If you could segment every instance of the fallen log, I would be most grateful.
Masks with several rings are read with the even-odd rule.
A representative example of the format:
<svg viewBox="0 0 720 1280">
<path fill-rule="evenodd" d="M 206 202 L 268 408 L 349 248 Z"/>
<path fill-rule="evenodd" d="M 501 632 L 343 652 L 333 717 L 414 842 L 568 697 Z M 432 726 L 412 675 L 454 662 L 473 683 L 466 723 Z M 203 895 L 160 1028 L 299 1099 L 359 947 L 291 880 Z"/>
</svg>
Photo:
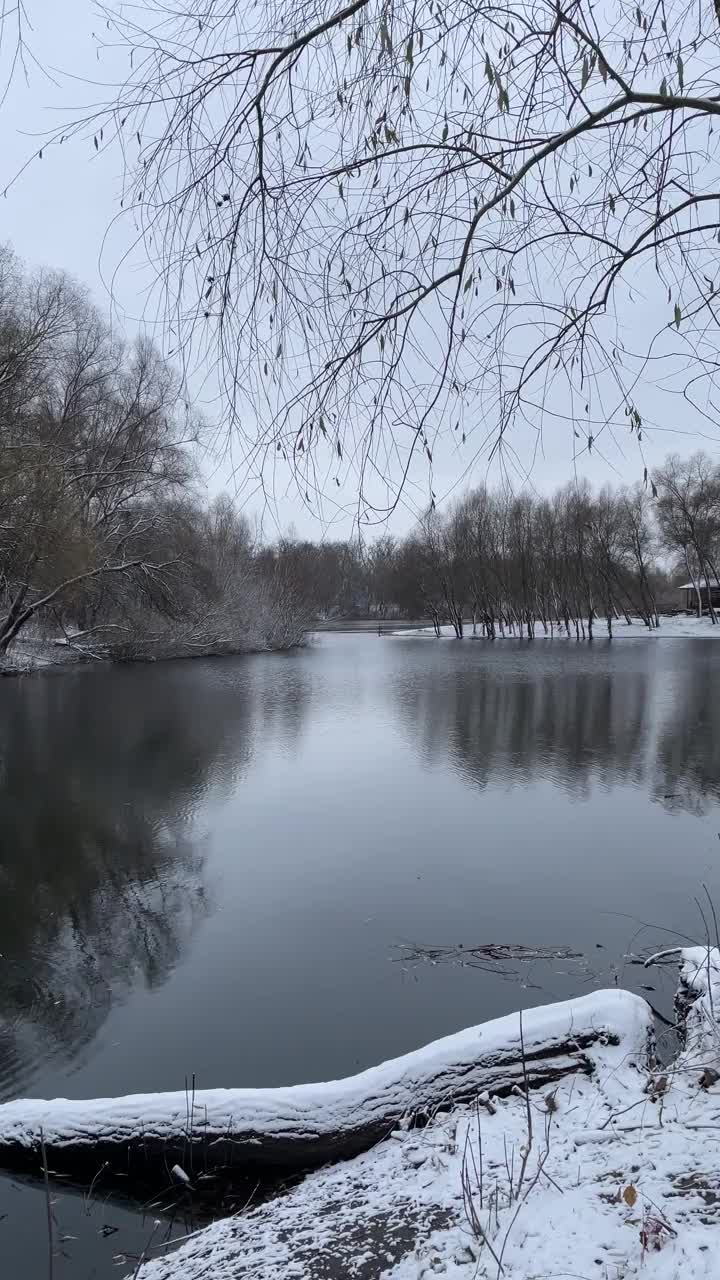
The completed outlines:
<svg viewBox="0 0 720 1280">
<path fill-rule="evenodd" d="M 504 1017 L 444 1038 L 416 1051 L 340 1081 L 272 1089 L 211 1089 L 190 1094 L 185 1091 L 90 1100 L 20 1100 L 0 1106 L 0 1167 L 40 1171 L 42 1146 L 51 1172 L 78 1180 L 91 1180 L 101 1168 L 142 1184 L 172 1181 L 172 1170 L 177 1164 L 192 1182 L 222 1169 L 238 1176 L 278 1177 L 353 1156 L 371 1147 L 402 1123 L 420 1124 L 436 1111 L 476 1097 L 480 1092 L 504 1096 L 516 1088 L 544 1086 L 572 1073 L 593 1071 L 588 1050 L 597 1043 L 627 1044 L 627 1052 L 640 1060 L 646 1056 L 651 1016 L 646 1002 L 623 991 L 610 990 Z"/>
<path fill-rule="evenodd" d="M 584 1000 L 575 1005 L 575 1029 L 610 1024 L 617 1044 L 597 1044 L 586 1051 L 594 1066 L 592 1077 L 569 1076 L 528 1108 L 524 1095 L 498 1100 L 492 1111 L 461 1104 L 420 1131 L 402 1132 L 359 1157 L 314 1172 L 286 1193 L 195 1233 L 175 1252 L 146 1261 L 129 1280 L 276 1280 L 281 1276 L 315 1280 L 369 1280 L 452 1275 L 457 1280 L 476 1280 L 479 1275 L 519 1280 L 532 1276 L 591 1276 L 607 1257 L 619 1259 L 618 1272 L 660 1275 L 714 1276 L 713 1252 L 718 1228 L 717 1173 L 712 1144 L 720 1083 L 703 1080 L 708 1063 L 717 1060 L 717 1016 L 720 1006 L 720 955 L 706 948 L 682 950 L 680 979 L 690 998 L 688 1044 L 669 1069 L 664 1084 L 645 1069 L 650 1011 L 641 1000 L 619 992 L 599 994 L 596 1017 Z M 562 1005 L 543 1012 L 558 1015 Z"/>
</svg>

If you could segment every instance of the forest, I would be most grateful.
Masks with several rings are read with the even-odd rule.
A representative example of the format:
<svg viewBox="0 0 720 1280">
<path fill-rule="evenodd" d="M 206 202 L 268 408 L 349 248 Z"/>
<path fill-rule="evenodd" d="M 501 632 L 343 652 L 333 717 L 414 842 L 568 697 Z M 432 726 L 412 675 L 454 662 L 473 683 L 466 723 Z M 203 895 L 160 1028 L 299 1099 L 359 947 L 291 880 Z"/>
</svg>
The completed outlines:
<svg viewBox="0 0 720 1280">
<path fill-rule="evenodd" d="M 661 613 L 681 608 L 680 583 L 693 582 L 698 613 L 707 607 L 714 624 L 718 612 L 701 592 L 703 582 L 717 583 L 720 560 L 720 467 L 701 451 L 685 459 L 675 455 L 633 487 L 604 488 L 595 494 L 584 480 L 569 484 L 549 496 L 482 486 L 469 492 L 445 511 L 430 509 L 404 539 L 383 536 L 371 544 L 283 542 L 270 554 L 286 566 L 286 575 L 319 615 L 429 618 L 437 630 L 449 623 L 460 638 L 468 626 L 492 638 L 509 630 L 533 638 L 538 627 L 546 634 L 557 627 L 581 637 L 591 637 L 598 622 L 611 633 L 614 619 L 638 620 L 650 629 L 658 627 Z"/>
<path fill-rule="evenodd" d="M 122 659 L 182 656 L 290 647 L 301 639 L 308 621 L 304 606 L 279 564 L 256 554 L 248 522 L 225 495 L 205 502 L 198 465 L 205 430 L 178 375 L 146 337 L 129 344 L 119 341 L 85 292 L 60 272 L 27 273 L 8 248 L 0 250 L 0 662 L 20 644 L 51 637 L 78 656 Z"/>
<path fill-rule="evenodd" d="M 227 494 L 207 501 L 201 473 L 205 428 L 179 376 L 147 338 L 122 343 L 83 290 L 60 272 L 29 273 L 6 248 L 0 256 L 0 661 L 9 662 L 24 644 L 64 646 L 65 656 L 122 660 L 231 653 L 293 647 L 318 620 L 353 617 L 430 619 L 437 630 L 449 622 L 460 638 L 469 624 L 491 638 L 510 629 L 529 636 L 558 627 L 582 637 L 624 615 L 654 629 L 664 608 L 681 605 L 674 582 L 716 582 L 720 560 L 720 468 L 701 452 L 683 460 L 675 455 L 633 487 L 593 491 L 581 480 L 546 496 L 483 486 L 470 491 L 445 510 L 429 509 L 405 536 L 311 541 L 288 535 L 267 544 Z"/>
</svg>

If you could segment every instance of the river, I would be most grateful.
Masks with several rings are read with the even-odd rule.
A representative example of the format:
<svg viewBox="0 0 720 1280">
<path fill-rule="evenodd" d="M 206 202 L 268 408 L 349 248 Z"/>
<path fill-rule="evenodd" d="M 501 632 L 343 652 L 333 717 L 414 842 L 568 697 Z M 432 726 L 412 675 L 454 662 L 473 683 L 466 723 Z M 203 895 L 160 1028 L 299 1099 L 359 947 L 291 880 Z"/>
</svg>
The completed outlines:
<svg viewBox="0 0 720 1280">
<path fill-rule="evenodd" d="M 0 1096 L 90 1096 L 216 1085 L 276 1085 L 345 1075 L 487 1017 L 616 982 L 641 991 L 668 1013 L 667 993 L 649 993 L 647 974 L 624 958 L 649 942 L 672 942 L 672 931 L 702 938 L 702 883 L 720 903 L 720 648 L 715 641 L 643 638 L 631 640 L 450 641 L 411 636 L 323 635 L 293 654 L 97 669 L 1 682 L 0 699 Z M 90 1202 L 54 1189 L 54 1280 L 96 1280 L 131 1273 L 153 1223 L 103 1195 L 101 1180 Z M 0 1274 L 43 1280 L 49 1273 L 43 1189 L 0 1178 Z M 414 960 L 400 943 L 470 947 L 487 941 L 570 947 L 583 959 L 513 966 L 510 971 Z"/>
</svg>

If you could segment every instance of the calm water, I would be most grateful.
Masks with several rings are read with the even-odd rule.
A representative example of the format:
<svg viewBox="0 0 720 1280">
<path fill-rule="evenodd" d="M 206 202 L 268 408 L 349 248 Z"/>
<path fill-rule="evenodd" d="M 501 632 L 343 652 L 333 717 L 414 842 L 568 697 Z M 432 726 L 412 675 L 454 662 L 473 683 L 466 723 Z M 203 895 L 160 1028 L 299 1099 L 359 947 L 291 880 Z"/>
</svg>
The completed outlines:
<svg viewBox="0 0 720 1280">
<path fill-rule="evenodd" d="M 696 936 L 703 931 L 694 898 L 704 880 L 720 902 L 720 646 L 711 641 L 624 639 L 612 643 L 435 641 L 423 638 L 331 635 L 298 654 L 89 671 L 1 684 L 0 697 L 0 1096 L 86 1096 L 183 1087 L 194 1072 L 197 1086 L 281 1084 L 346 1074 L 496 1014 L 618 980 L 636 988 L 648 975 L 622 961 L 627 949 L 667 938 L 656 929 L 636 937 L 641 920 Z M 77 1196 L 58 1197 L 56 1236 L 69 1235 L 55 1264 L 56 1280 L 125 1275 L 150 1231 L 147 1223 L 99 1195 L 89 1208 Z M 404 965 L 393 947 L 403 941 L 437 944 L 517 942 L 577 947 L 587 959 L 581 964 L 535 965 L 517 980 L 455 965 Z M 0 1275 L 47 1276 L 44 1199 L 38 1190 L 0 1178 Z M 667 1009 L 666 992 L 649 997 Z"/>
</svg>

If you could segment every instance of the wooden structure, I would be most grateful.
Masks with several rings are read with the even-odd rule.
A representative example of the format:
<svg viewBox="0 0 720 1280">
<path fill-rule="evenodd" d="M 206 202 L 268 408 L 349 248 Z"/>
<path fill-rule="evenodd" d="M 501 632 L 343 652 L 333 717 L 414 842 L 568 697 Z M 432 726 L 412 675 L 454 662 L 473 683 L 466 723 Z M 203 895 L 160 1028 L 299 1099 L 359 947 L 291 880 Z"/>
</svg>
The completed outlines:
<svg viewBox="0 0 720 1280">
<path fill-rule="evenodd" d="M 697 589 L 700 591 L 703 612 L 708 612 L 711 603 L 714 609 L 720 610 L 720 583 L 710 581 L 710 583 L 703 577 L 697 581 L 697 585 L 691 581 L 681 585 L 678 589 L 684 594 L 684 605 L 687 613 L 697 614 Z"/>
</svg>

